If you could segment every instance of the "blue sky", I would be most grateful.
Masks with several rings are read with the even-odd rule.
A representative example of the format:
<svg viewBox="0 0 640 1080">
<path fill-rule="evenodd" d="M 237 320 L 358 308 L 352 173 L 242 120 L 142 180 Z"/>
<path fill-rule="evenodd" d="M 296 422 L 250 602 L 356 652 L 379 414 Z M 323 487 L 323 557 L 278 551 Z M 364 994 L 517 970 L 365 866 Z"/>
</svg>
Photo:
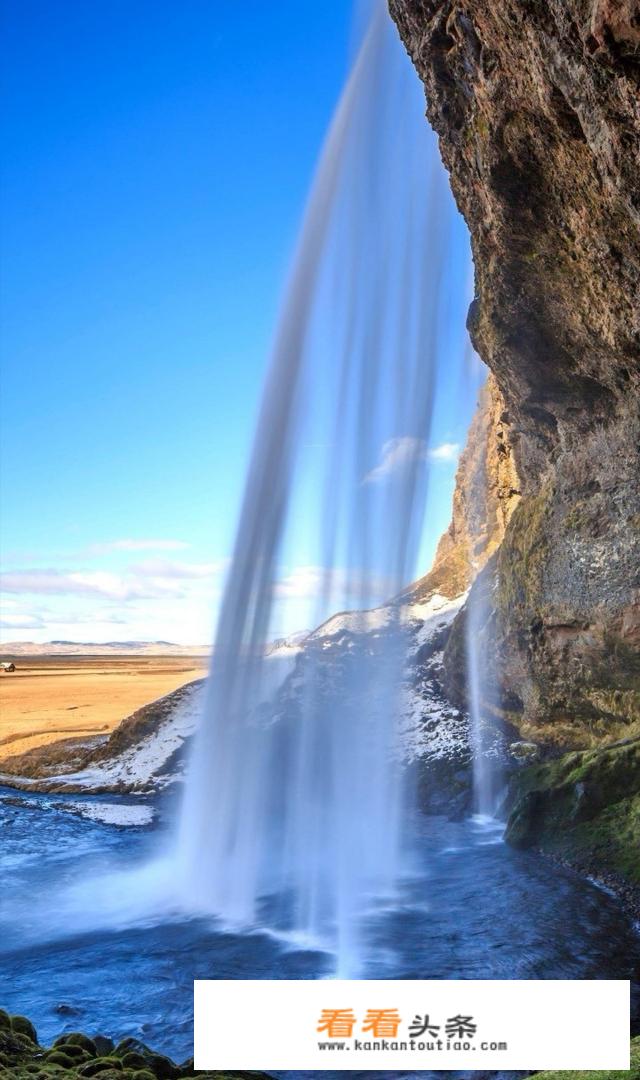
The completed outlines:
<svg viewBox="0 0 640 1080">
<path fill-rule="evenodd" d="M 4 167 L 2 201 L 2 560 L 5 573 L 2 618 L 4 640 L 164 638 L 195 644 L 209 640 L 233 531 L 278 304 L 315 160 L 348 67 L 351 36 L 350 10 L 344 0 L 313 4 L 233 0 L 89 4 L 75 0 L 4 0 L 3 13 Z M 452 455 L 439 472 L 424 558 L 447 519 L 455 462 Z M 452 445 L 463 440 L 471 402 L 466 391 L 442 413 L 438 436 Z"/>
</svg>

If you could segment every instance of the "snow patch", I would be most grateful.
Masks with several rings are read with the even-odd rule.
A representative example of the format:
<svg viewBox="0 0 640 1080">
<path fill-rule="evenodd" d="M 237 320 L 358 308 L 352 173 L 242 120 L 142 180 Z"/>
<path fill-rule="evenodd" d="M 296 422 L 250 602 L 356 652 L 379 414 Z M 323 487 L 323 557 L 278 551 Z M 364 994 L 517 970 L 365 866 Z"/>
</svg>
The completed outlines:
<svg viewBox="0 0 640 1080">
<path fill-rule="evenodd" d="M 75 814 L 85 819 L 104 824 L 127 827 L 142 827 L 151 824 L 155 816 L 155 812 L 152 807 L 144 804 L 130 805 L 132 804 L 112 803 L 84 802 L 55 803 L 55 809 Z"/>
<path fill-rule="evenodd" d="M 129 748 L 120 756 L 99 762 L 81 771 L 48 778 L 48 782 L 87 790 L 124 789 L 131 791 L 141 791 L 152 786 L 158 790 L 174 780 L 174 774 L 163 776 L 162 771 L 168 762 L 196 729 L 201 712 L 204 698 L 204 687 L 200 685 L 193 688 L 174 709 L 170 717 L 162 722 L 156 730 Z"/>
<path fill-rule="evenodd" d="M 433 681 L 433 669 L 441 667 L 443 651 L 433 651 L 425 663 L 411 665 L 401 695 L 400 741 L 405 759 L 411 763 L 420 758 L 429 760 L 456 757 L 469 749 L 468 719 L 443 698 Z M 431 643 L 439 632 L 450 625 L 465 601 L 466 594 L 452 600 L 435 593 L 426 603 L 410 605 L 407 609 L 408 618 L 417 624 L 413 636 L 413 641 L 418 650 Z"/>
</svg>

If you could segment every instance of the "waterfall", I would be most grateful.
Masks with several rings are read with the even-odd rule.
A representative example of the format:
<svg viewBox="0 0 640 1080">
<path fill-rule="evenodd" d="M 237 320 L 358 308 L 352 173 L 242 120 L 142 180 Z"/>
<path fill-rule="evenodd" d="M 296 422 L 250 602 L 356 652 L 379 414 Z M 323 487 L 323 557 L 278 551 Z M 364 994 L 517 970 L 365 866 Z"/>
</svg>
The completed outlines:
<svg viewBox="0 0 640 1080">
<path fill-rule="evenodd" d="M 347 975 L 362 970 L 364 912 L 394 897 L 404 868 L 407 796 L 396 740 L 398 700 L 406 654 L 402 608 L 379 606 L 415 576 L 428 490 L 431 424 L 438 369 L 452 368 L 464 355 L 464 312 L 468 259 L 467 236 L 455 209 L 433 134 L 425 121 L 423 92 L 382 2 L 377 2 L 327 136 L 307 206 L 267 376 L 230 569 L 218 621 L 206 705 L 189 766 L 179 836 L 180 877 L 191 905 L 237 927 L 270 926 L 337 952 L 339 970 Z M 307 639 L 285 684 L 277 690 L 267 643 L 290 628 L 297 612 L 317 625 L 334 611 L 361 611 L 341 647 L 340 619 Z"/>
<path fill-rule="evenodd" d="M 465 630 L 466 634 L 468 700 L 473 761 L 473 811 L 481 821 L 490 821 L 495 814 L 497 795 L 497 771 L 491 755 L 492 739 L 486 710 L 490 692 L 486 662 L 481 645 L 482 635 L 489 617 L 489 606 L 482 591 L 477 588 L 471 590 L 466 606 Z"/>
<path fill-rule="evenodd" d="M 492 516 L 489 491 L 489 441 L 492 436 L 491 426 L 482 430 L 483 449 L 470 477 L 467 498 L 467 520 L 471 541 L 470 568 L 475 579 L 465 606 L 465 634 L 467 689 L 473 774 L 473 812 L 480 823 L 489 824 L 494 821 L 502 787 L 502 778 L 497 751 L 497 733 L 492 711 L 498 695 L 488 649 L 495 630 L 493 603 L 491 593 L 492 578 L 487 563 Z"/>
</svg>

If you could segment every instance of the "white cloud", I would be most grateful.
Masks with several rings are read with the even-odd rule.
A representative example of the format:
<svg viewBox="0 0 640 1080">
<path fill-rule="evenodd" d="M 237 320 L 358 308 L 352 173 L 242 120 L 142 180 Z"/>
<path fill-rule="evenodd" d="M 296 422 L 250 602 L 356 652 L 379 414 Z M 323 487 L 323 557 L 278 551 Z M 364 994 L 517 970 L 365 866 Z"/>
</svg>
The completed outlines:
<svg viewBox="0 0 640 1080">
<path fill-rule="evenodd" d="M 211 578 L 223 571 L 227 568 L 229 560 L 221 560 L 209 563 L 192 563 L 157 558 L 146 560 L 129 568 L 132 573 L 141 577 L 148 577 L 174 579 L 194 579 Z"/>
<path fill-rule="evenodd" d="M 173 539 L 142 539 L 125 538 L 92 545 L 88 550 L 93 554 L 107 554 L 112 552 L 127 551 L 131 552 L 144 551 L 167 551 L 182 550 L 191 546 L 186 542 Z"/>
<path fill-rule="evenodd" d="M 93 641 L 113 640 L 115 627 L 120 627 L 116 635 L 129 640 L 154 640 L 160 637 L 186 644 L 198 644 L 210 640 L 214 614 L 228 560 L 201 562 L 152 557 L 115 571 L 99 568 L 20 567 L 0 574 L 1 609 L 0 636 L 3 640 L 11 639 L 43 641 L 61 638 L 81 638 Z"/>
<path fill-rule="evenodd" d="M 319 597 L 325 589 L 338 602 L 346 602 L 363 594 L 385 596 L 398 585 L 380 575 L 349 571 L 341 568 L 328 569 L 315 565 L 298 566 L 275 583 L 274 592 L 276 599 L 285 600 Z"/>
<path fill-rule="evenodd" d="M 431 449 L 428 454 L 429 459 L 436 461 L 456 461 L 460 452 L 460 445 L 456 443 L 445 442 Z"/>
<path fill-rule="evenodd" d="M 208 646 L 211 642 L 214 622 L 212 602 L 210 596 L 199 600 L 181 597 L 141 602 L 127 606 L 125 614 L 119 615 L 88 609 L 85 615 L 74 613 L 68 615 L 63 611 L 46 619 L 42 626 L 0 627 L 0 638 L 5 648 L 11 641 L 31 641 L 43 643 L 53 640 L 64 640 L 89 642 L 166 640 L 186 645 Z"/>
<path fill-rule="evenodd" d="M 19 570 L 0 574 L 0 590 L 10 593 L 48 595 L 77 595 L 100 596 L 116 600 L 146 599 L 178 594 L 179 590 L 175 585 L 169 584 L 165 581 L 151 580 L 144 582 L 130 575 L 124 575 L 103 571 L 89 571 L 63 572 L 52 569 Z"/>
<path fill-rule="evenodd" d="M 24 615 L 14 614 L 6 618 L 0 618 L 0 628 L 5 629 L 17 629 L 21 630 L 28 629 L 36 629 L 43 628 L 45 624 L 42 618 L 36 615 Z"/>
<path fill-rule="evenodd" d="M 379 462 L 364 478 L 364 483 L 374 483 L 416 464 L 416 463 L 429 461 L 444 462 L 456 460 L 459 452 L 458 444 L 446 442 L 430 449 L 425 440 L 411 436 L 401 436 L 388 440 L 383 444 Z"/>
<path fill-rule="evenodd" d="M 67 626 L 94 626 L 98 623 L 112 625 L 128 625 L 129 619 L 129 612 L 121 613 L 107 609 L 101 609 L 97 610 L 92 608 L 84 613 L 76 611 L 68 613 L 57 614 L 53 613 L 47 616 L 45 625 L 52 628 L 60 625 Z"/>
<path fill-rule="evenodd" d="M 307 598 L 319 595 L 328 581 L 329 572 L 322 567 L 310 565 L 298 567 L 292 570 L 277 582 L 274 587 L 274 595 L 279 599 Z"/>
<path fill-rule="evenodd" d="M 383 444 L 379 464 L 365 476 L 365 483 L 376 482 L 397 471 L 408 467 L 416 462 L 426 460 L 428 449 L 425 441 L 415 437 L 404 436 L 391 439 Z"/>
<path fill-rule="evenodd" d="M 158 558 L 145 560 L 138 564 L 132 565 L 121 572 L 102 570 L 82 570 L 63 571 L 56 569 L 23 569 L 0 573 L 0 591 L 11 594 L 64 595 L 98 596 L 118 601 L 158 598 L 183 595 L 190 582 L 214 580 L 228 567 L 228 559 L 205 563 L 194 563 Z"/>
</svg>

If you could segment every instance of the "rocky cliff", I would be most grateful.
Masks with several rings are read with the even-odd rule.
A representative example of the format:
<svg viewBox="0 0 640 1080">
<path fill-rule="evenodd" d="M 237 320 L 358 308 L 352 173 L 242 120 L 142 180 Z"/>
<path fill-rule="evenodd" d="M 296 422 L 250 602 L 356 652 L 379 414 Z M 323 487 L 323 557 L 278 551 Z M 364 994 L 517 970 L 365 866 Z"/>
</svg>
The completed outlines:
<svg viewBox="0 0 640 1080">
<path fill-rule="evenodd" d="M 475 268 L 475 295 L 468 322 L 474 345 L 492 372 L 504 404 L 503 435 L 512 452 L 522 498 L 507 522 L 501 545 L 472 585 L 483 593 L 490 613 L 481 632 L 486 668 L 493 671 L 497 708 L 539 760 L 515 773 L 509 798 L 508 838 L 516 845 L 536 847 L 616 886 L 637 914 L 640 902 L 640 428 L 640 5 L 630 0 L 391 0 L 389 7 L 426 90 L 428 118 L 437 132 L 457 203 L 470 228 Z M 464 609 L 454 624 L 444 656 L 445 684 L 454 698 L 464 695 Z M 443 542 L 442 559 L 451 558 L 456 516 L 452 532 Z"/>
<path fill-rule="evenodd" d="M 512 518 L 496 561 L 500 675 L 511 718 L 528 737 L 579 748 L 634 733 L 640 722 L 640 459 L 640 53 L 640 17 L 637 4 L 592 0 L 390 0 L 390 9 L 427 92 L 428 116 L 437 132 L 454 193 L 471 232 L 477 292 L 469 314 L 469 327 L 477 350 L 493 372 L 505 405 L 523 497 Z"/>
<path fill-rule="evenodd" d="M 478 404 L 457 469 L 450 525 L 439 541 L 433 565 L 429 572 L 402 595 L 410 603 L 424 602 L 436 593 L 451 599 L 464 593 L 476 575 L 498 549 L 504 538 L 507 525 L 520 499 L 520 484 L 510 438 L 509 415 L 494 376 L 490 374 L 480 393 Z"/>
</svg>

